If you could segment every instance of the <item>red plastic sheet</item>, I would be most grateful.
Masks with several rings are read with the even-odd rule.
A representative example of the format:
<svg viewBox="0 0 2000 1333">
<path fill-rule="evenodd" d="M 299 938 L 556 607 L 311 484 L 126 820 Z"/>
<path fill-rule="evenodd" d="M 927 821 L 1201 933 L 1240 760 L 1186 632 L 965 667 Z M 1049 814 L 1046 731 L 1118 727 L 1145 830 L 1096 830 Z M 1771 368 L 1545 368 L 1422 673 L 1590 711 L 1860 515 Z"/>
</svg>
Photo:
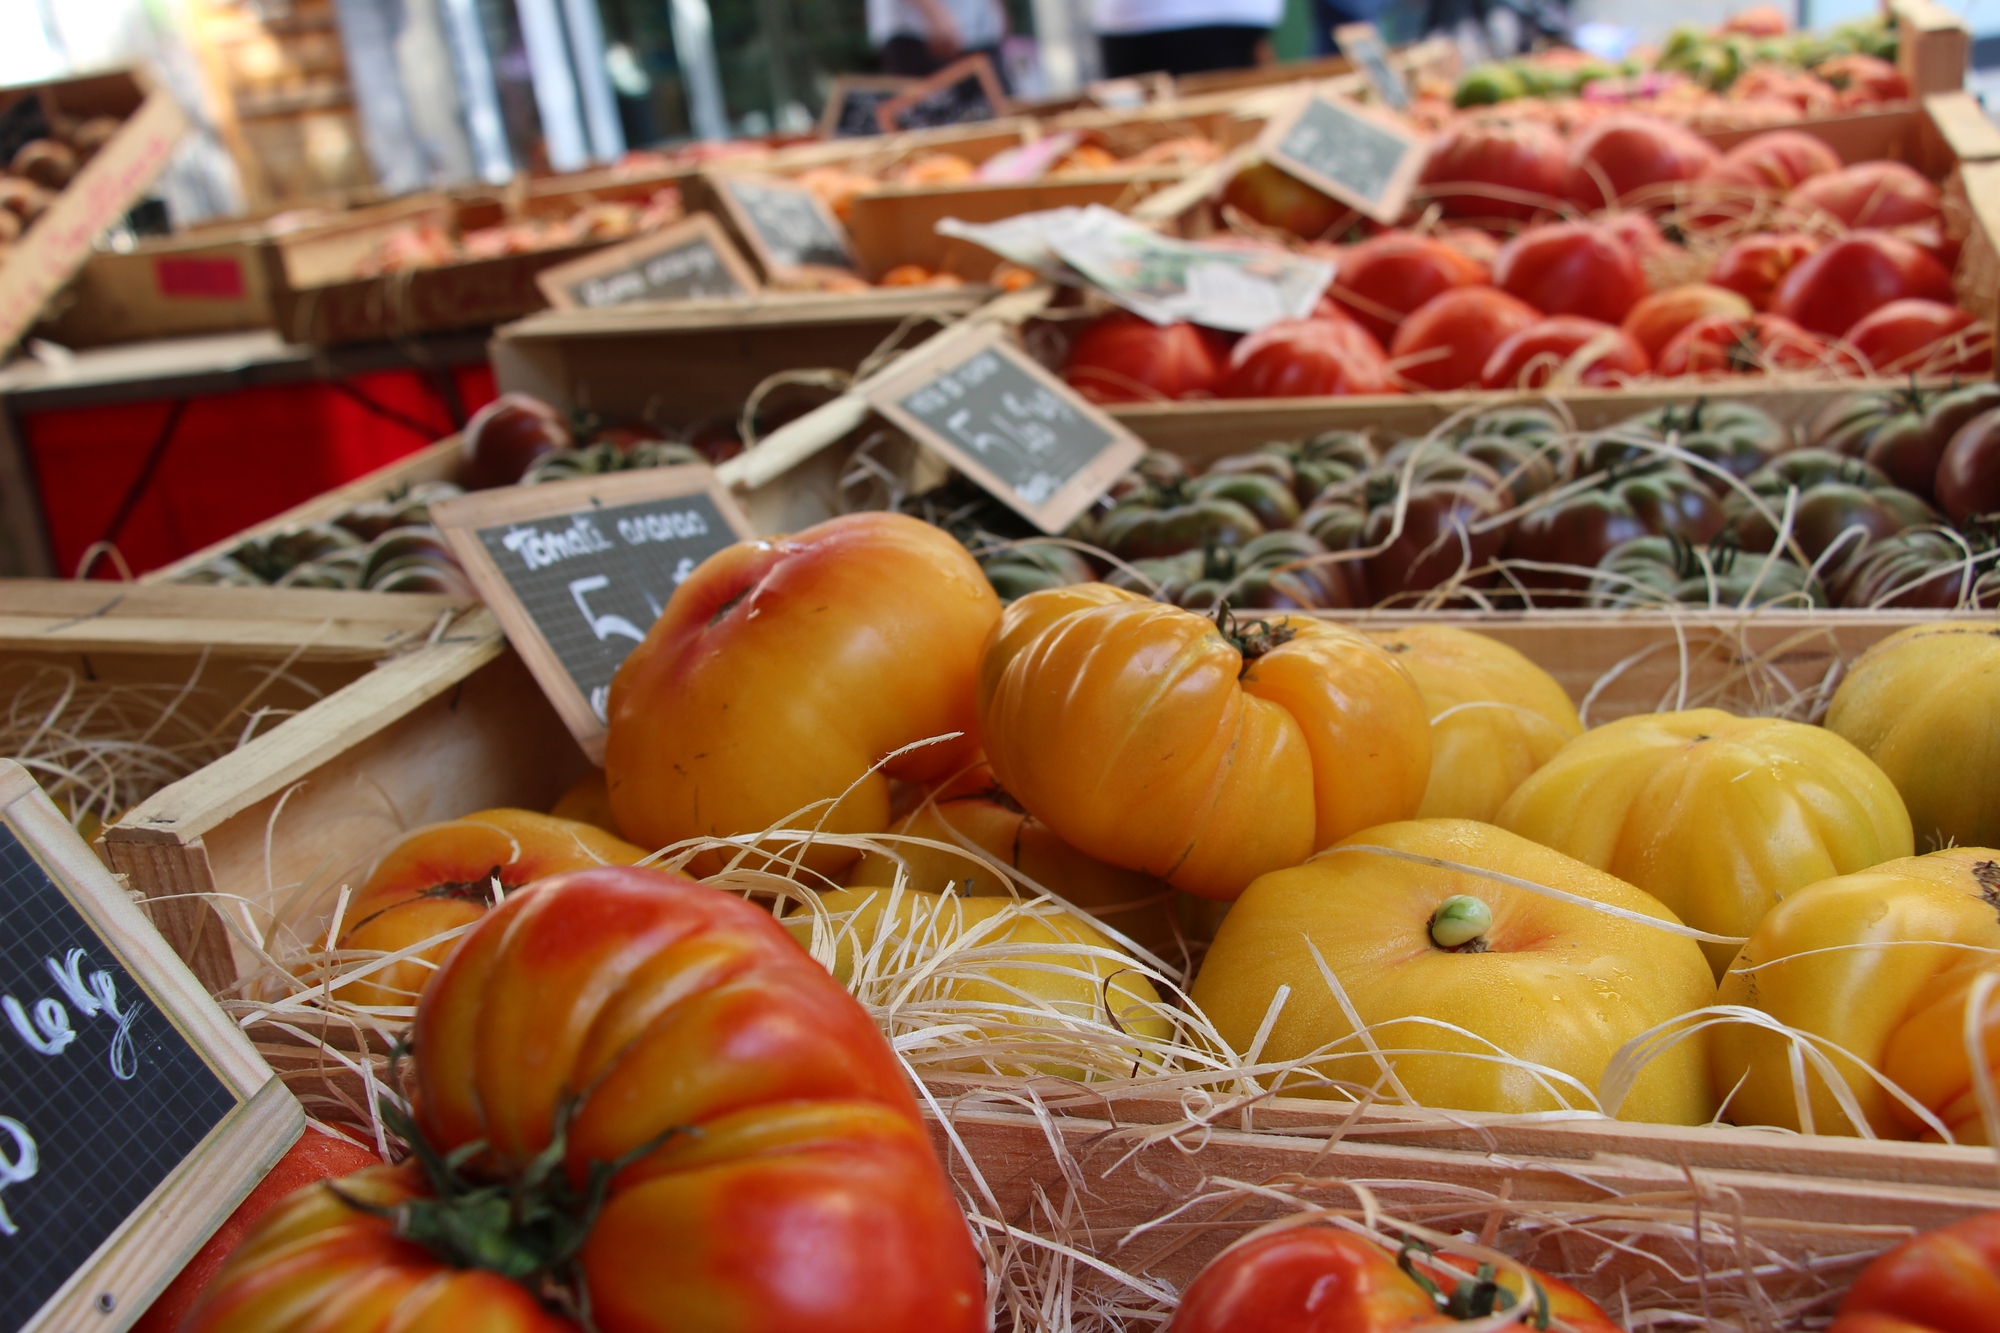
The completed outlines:
<svg viewBox="0 0 2000 1333">
<path fill-rule="evenodd" d="M 319 381 L 188 397 L 149 478 L 141 477 L 177 406 L 174 399 L 47 411 L 23 416 L 20 430 L 34 468 L 57 575 L 72 576 L 90 544 L 106 537 L 130 494 L 139 486 L 114 540 L 134 574 L 157 568 L 451 434 L 453 425 L 434 381 L 417 371 L 392 370 L 353 376 L 341 387 Z M 480 363 L 451 371 L 467 414 L 497 396 L 491 367 Z M 116 577 L 108 562 L 96 562 L 97 577 Z"/>
</svg>

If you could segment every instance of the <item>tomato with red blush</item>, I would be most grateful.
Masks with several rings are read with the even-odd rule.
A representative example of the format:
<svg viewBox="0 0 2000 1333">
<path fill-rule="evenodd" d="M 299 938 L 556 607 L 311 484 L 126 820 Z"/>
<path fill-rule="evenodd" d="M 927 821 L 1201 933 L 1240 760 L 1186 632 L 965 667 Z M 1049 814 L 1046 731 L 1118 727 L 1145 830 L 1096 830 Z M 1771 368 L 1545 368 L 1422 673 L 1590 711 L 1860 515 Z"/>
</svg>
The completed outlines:
<svg viewBox="0 0 2000 1333">
<path fill-rule="evenodd" d="M 1950 276 L 1927 252 L 1908 241 L 1880 231 L 1861 231 L 1829 243 L 1792 267 L 1772 298 L 1771 312 L 1787 317 L 1809 331 L 1828 336 L 1840 336 L 1867 315 L 1897 299 L 1916 298 L 1949 303 L 1953 298 Z"/>
<path fill-rule="evenodd" d="M 1404 232 L 1388 232 L 1352 248 L 1334 279 L 1333 295 L 1341 308 L 1377 339 L 1387 341 L 1406 316 L 1437 295 L 1450 289 L 1488 283 L 1489 267 L 1440 240 Z"/>
<path fill-rule="evenodd" d="M 1390 345 L 1390 367 L 1398 377 L 1420 388 L 1437 392 L 1477 386 L 1488 358 L 1507 338 L 1540 320 L 1541 313 L 1523 301 L 1491 287 L 1457 288 L 1432 299 L 1404 320 Z"/>
<path fill-rule="evenodd" d="M 1551 316 L 1511 336 L 1495 349 L 1482 372 L 1481 386 L 1488 389 L 1541 388 L 1560 376 L 1566 381 L 1587 385 L 1614 386 L 1647 373 L 1651 367 L 1645 353 L 1631 337 L 1616 326 L 1577 316 Z"/>
<path fill-rule="evenodd" d="M 1648 283 L 1632 248 L 1616 231 L 1599 223 L 1551 223 L 1526 229 L 1502 248 L 1493 270 L 1494 285 L 1546 314 L 1576 315 L 1616 325 L 1648 291 Z"/>
<path fill-rule="evenodd" d="M 1793 267 L 1816 251 L 1821 243 L 1818 238 L 1802 232 L 1776 232 L 1756 234 L 1737 240 L 1719 257 L 1707 280 L 1710 284 L 1740 293 L 1758 310 L 1768 309 L 1776 290 Z"/>
</svg>

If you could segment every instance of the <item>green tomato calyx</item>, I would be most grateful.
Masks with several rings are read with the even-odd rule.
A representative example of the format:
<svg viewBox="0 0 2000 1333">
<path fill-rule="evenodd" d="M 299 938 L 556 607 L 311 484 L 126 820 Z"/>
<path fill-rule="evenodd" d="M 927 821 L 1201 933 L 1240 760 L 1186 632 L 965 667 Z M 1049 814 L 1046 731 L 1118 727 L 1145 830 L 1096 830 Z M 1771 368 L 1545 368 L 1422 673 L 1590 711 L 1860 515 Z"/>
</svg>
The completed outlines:
<svg viewBox="0 0 2000 1333">
<path fill-rule="evenodd" d="M 1466 952 L 1485 952 L 1484 934 L 1491 928 L 1493 920 L 1492 910 L 1482 899 L 1468 895 L 1455 895 L 1445 900 L 1433 915 L 1429 924 L 1430 937 L 1437 946 L 1446 950 Z"/>
</svg>

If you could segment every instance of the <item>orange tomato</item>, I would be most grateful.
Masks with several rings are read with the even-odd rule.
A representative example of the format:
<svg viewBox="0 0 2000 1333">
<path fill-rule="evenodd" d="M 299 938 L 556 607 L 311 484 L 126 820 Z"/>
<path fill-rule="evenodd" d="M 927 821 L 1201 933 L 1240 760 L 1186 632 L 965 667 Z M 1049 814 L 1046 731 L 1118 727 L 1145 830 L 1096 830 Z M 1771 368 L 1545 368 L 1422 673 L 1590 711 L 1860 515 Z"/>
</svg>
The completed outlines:
<svg viewBox="0 0 2000 1333">
<path fill-rule="evenodd" d="M 383 856 L 348 905 L 340 950 L 396 952 L 481 918 L 498 897 L 548 875 L 612 864 L 632 865 L 647 852 L 589 824 L 530 811 L 503 808 L 481 811 L 409 834 Z M 341 987 L 338 994 L 349 1003 L 367 1006 L 409 1005 L 422 990 L 457 940 L 448 940 Z"/>
<path fill-rule="evenodd" d="M 2000 1212 L 1978 1215 L 1906 1241 L 1868 1264 L 1843 1299 L 1829 1333 L 1987 1333 L 2000 1326 Z"/>
<path fill-rule="evenodd" d="M 1009 606 L 980 667 L 979 719 L 993 771 L 1009 792 L 1068 843 L 1097 860 L 1147 873 L 1200 896 L 1232 900 L 1259 874 L 1295 865 L 1354 830 L 1413 815 L 1423 799 L 1432 759 L 1428 715 L 1416 684 L 1392 654 L 1352 631 L 1323 621 L 1285 617 L 1224 623 L 1098 583 L 1032 593 Z"/>
<path fill-rule="evenodd" d="M 757 833 L 790 818 L 832 832 L 881 832 L 891 824 L 890 780 L 935 781 L 964 767 L 976 754 L 974 684 L 983 645 L 999 614 L 999 601 L 975 561 L 950 534 L 903 514 L 872 512 L 836 518 L 794 535 L 739 543 L 696 568 L 618 672 L 611 689 L 605 769 L 619 828 L 654 847 L 689 839 Z M 851 850 L 817 846 L 806 864 L 834 874 L 854 860 Z M 902 747 L 951 733 L 958 737 L 881 762 Z M 695 873 L 713 873 L 722 860 L 707 853 Z"/>
</svg>

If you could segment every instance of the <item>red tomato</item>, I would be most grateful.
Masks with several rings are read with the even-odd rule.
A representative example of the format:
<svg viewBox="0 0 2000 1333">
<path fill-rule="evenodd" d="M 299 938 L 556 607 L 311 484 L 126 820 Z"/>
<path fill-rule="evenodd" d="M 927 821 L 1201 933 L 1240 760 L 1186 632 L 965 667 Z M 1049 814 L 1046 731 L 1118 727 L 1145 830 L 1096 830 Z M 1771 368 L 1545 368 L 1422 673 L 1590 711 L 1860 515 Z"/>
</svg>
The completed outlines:
<svg viewBox="0 0 2000 1333">
<path fill-rule="evenodd" d="M 1763 193 L 1786 194 L 1809 178 L 1841 170 L 1841 158 L 1822 140 L 1801 130 L 1785 129 L 1759 133 L 1728 151 L 1702 176 L 1702 180 L 1737 185 Z"/>
<path fill-rule="evenodd" d="M 1383 1333 L 1443 1321 L 1435 1301 L 1379 1246 L 1366 1239 L 1325 1226 L 1304 1225 L 1253 1237 L 1224 1251 L 1202 1271 L 1184 1293 L 1168 1333 Z"/>
<path fill-rule="evenodd" d="M 462 434 L 463 479 L 469 490 L 515 485 L 532 464 L 552 453 L 572 447 L 576 441 L 560 413 L 548 403 L 525 393 L 506 393 L 486 404 L 469 419 Z"/>
<path fill-rule="evenodd" d="M 1787 10 L 1771 4 L 1759 4 L 1740 11 L 1729 17 L 1720 28 L 1722 32 L 1767 38 L 1781 36 L 1790 29 L 1790 21 Z"/>
<path fill-rule="evenodd" d="M 1502 247 L 1494 268 L 1495 285 L 1546 314 L 1571 314 L 1616 324 L 1649 290 L 1646 279 L 1629 245 L 1614 232 L 1600 224 L 1571 222 L 1540 225 L 1526 230 Z"/>
<path fill-rule="evenodd" d="M 1988 1333 L 2000 1325 L 2000 1213 L 1985 1213 L 1907 1240 L 1868 1264 L 1845 1295 L 1828 1333 Z"/>
<path fill-rule="evenodd" d="M 1485 363 L 1495 349 L 1510 336 L 1541 319 L 1540 313 L 1527 303 L 1491 287 L 1467 287 L 1443 293 L 1415 311 L 1399 327 L 1390 348 L 1392 370 L 1403 379 L 1422 388 L 1441 391 L 1477 386 Z"/>
<path fill-rule="evenodd" d="M 1993 370 L 1993 340 L 1972 315 L 1942 302 L 1919 299 L 1891 301 L 1857 322 L 1846 334 L 1846 340 L 1877 374 L 1894 377 L 1910 374 L 1983 373 Z"/>
<path fill-rule="evenodd" d="M 1500 241 L 1491 232 L 1471 227 L 1446 228 L 1439 233 L 1439 239 L 1489 270 L 1499 251 Z"/>
<path fill-rule="evenodd" d="M 131 1327 L 134 1333 L 176 1333 L 184 1316 L 244 1236 L 275 1205 L 299 1189 L 317 1181 L 344 1176 L 381 1163 L 375 1152 L 309 1126 L 303 1136 L 292 1146 Z"/>
<path fill-rule="evenodd" d="M 1355 215 L 1355 211 L 1268 163 L 1259 161 L 1241 169 L 1224 189 L 1223 203 L 1260 225 L 1281 229 L 1306 240 L 1318 239 Z"/>
<path fill-rule="evenodd" d="M 1612 232 L 1625 242 L 1635 258 L 1643 265 L 1649 258 L 1670 253 L 1676 248 L 1667 239 L 1651 215 L 1635 210 L 1617 210 L 1600 214 L 1594 221 Z"/>
<path fill-rule="evenodd" d="M 1667 344 L 1687 326 L 1704 317 L 1718 315 L 1747 319 L 1753 312 L 1750 302 L 1738 292 L 1706 284 L 1688 284 L 1649 295 L 1633 307 L 1621 325 L 1652 361 L 1657 361 Z"/>
<path fill-rule="evenodd" d="M 1439 203 L 1448 217 L 1527 221 L 1538 213 L 1551 212 L 1561 201 L 1567 169 L 1564 143 L 1551 127 L 1513 119 L 1480 118 L 1462 122 L 1436 140 L 1420 178 L 1420 188 Z"/>
<path fill-rule="evenodd" d="M 1719 151 L 1705 139 L 1678 125 L 1646 115 L 1623 113 L 1611 115 L 1586 128 L 1571 141 L 1564 192 L 1567 198 L 1587 211 L 1624 204 L 1655 208 L 1672 206 L 1677 187 L 1700 176 L 1720 159 Z"/>
<path fill-rule="evenodd" d="M 1638 344 L 1618 327 L 1575 315 L 1548 317 L 1510 336 L 1494 350 L 1482 371 L 1481 384 L 1486 389 L 1540 388 L 1561 374 L 1566 380 L 1587 385 L 1615 385 L 1648 372 L 1651 363 Z"/>
<path fill-rule="evenodd" d="M 1387 369 L 1382 350 L 1367 331 L 1346 317 L 1281 321 L 1243 339 L 1236 348 L 1218 394 L 1225 398 L 1277 398 L 1389 393 L 1398 391 Z"/>
<path fill-rule="evenodd" d="M 1352 248 L 1336 276 L 1332 294 L 1340 306 L 1378 340 L 1389 340 L 1405 316 L 1445 290 L 1489 282 L 1489 268 L 1440 240 L 1404 232 L 1388 232 Z"/>
<path fill-rule="evenodd" d="M 323 1188 L 296 1193 L 244 1241 L 189 1316 L 185 1333 L 406 1333 L 410 1330 L 577 1332 L 581 1323 L 538 1307 L 546 1267 L 602 1333 L 660 1333 L 697 1328 L 723 1333 L 974 1333 L 986 1327 L 982 1266 L 897 1058 L 865 1010 L 765 911 L 738 898 L 650 868 L 608 867 L 546 878 L 511 895 L 462 939 L 420 1000 L 414 1028 L 417 1128 L 452 1171 L 381 1167 L 345 1178 L 342 1198 Z M 422 1243 L 399 1236 L 398 1211 L 423 1222 Z M 514 1208 L 479 1208 L 479 1195 L 513 1200 Z"/>
<path fill-rule="evenodd" d="M 1086 326 L 1075 338 L 1063 373 L 1066 380 L 1087 398 L 1100 403 L 1141 402 L 1211 396 L 1220 378 L 1229 353 L 1226 335 L 1183 322 L 1161 327 L 1132 312 L 1114 311 Z"/>
<path fill-rule="evenodd" d="M 1905 298 L 1923 298 L 1948 303 L 1954 298 L 1949 275 L 1929 254 L 1910 242 L 1884 232 L 1862 231 L 1830 243 L 1794 266 L 1772 298 L 1771 310 L 1792 319 L 1808 331 L 1838 337 L 1869 314 L 1892 301 Z"/>
<path fill-rule="evenodd" d="M 1736 241 L 1719 258 L 1708 279 L 1710 284 L 1740 293 L 1758 310 L 1767 309 L 1778 286 L 1794 266 L 1820 248 L 1819 239 L 1800 231 L 1755 234 Z"/>
<path fill-rule="evenodd" d="M 1804 219 L 1820 215 L 1832 218 L 1848 229 L 1889 228 L 1937 222 L 1941 217 L 1941 194 L 1938 188 L 1912 168 L 1900 162 L 1881 160 L 1861 163 L 1809 179 L 1788 193 L 1786 210 Z"/>
<path fill-rule="evenodd" d="M 1828 347 L 1826 343 L 1782 316 L 1761 313 L 1746 317 L 1718 314 L 1704 317 L 1688 325 L 1665 346 L 1654 367 L 1661 376 L 1730 373 L 1753 373 L 1774 370 L 1832 369 L 1841 374 L 1859 374 L 1859 366 Z"/>
<path fill-rule="evenodd" d="M 1854 53 L 1825 60 L 1814 68 L 1814 73 L 1840 91 L 1840 104 L 1845 108 L 1882 102 L 1903 100 L 1910 95 L 1907 81 L 1894 65 L 1877 57 Z"/>
</svg>

